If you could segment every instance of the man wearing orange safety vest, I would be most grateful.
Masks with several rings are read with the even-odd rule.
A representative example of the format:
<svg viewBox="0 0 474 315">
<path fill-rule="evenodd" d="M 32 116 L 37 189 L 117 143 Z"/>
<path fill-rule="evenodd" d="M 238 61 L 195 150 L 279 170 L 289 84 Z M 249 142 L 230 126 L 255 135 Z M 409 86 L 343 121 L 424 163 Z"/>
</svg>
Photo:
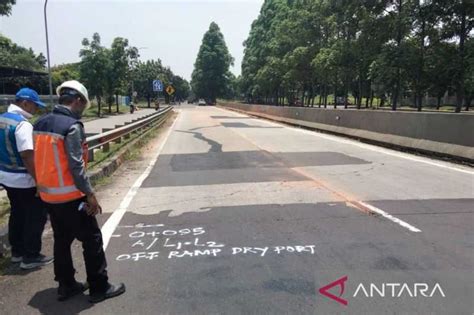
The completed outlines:
<svg viewBox="0 0 474 315">
<path fill-rule="evenodd" d="M 88 152 L 83 124 L 80 120 L 83 112 L 90 104 L 87 89 L 77 81 L 66 81 L 57 88 L 60 104 L 55 106 L 52 112 L 39 119 L 34 126 L 35 158 L 37 186 L 41 199 L 48 204 L 51 223 L 54 233 L 54 264 L 55 280 L 59 282 L 58 293 L 58 300 L 65 300 L 88 289 L 90 290 L 90 301 L 94 303 L 122 294 L 125 290 L 124 284 L 113 285 L 108 282 L 107 265 L 103 246 L 102 235 L 95 216 L 102 212 L 86 173 L 87 157 Z M 71 245 L 74 239 L 78 239 L 82 244 L 87 276 L 87 283 L 80 283 L 75 280 L 75 272 L 72 261 L 71 250 Z"/>
</svg>

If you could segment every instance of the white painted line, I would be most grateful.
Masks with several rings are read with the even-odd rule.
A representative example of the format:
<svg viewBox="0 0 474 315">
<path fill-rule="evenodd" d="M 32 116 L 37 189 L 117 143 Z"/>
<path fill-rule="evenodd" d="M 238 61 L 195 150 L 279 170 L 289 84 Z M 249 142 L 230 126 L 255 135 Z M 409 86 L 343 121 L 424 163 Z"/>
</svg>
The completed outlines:
<svg viewBox="0 0 474 315">
<path fill-rule="evenodd" d="M 315 136 L 340 143 L 353 145 L 365 149 L 409 160 L 427 164 L 434 166 L 464 173 L 474 175 L 474 171 L 472 171 L 466 168 L 458 167 L 451 165 L 446 162 L 445 163 L 432 160 L 428 158 L 416 156 L 401 152 L 396 151 L 381 147 L 352 140 L 332 135 L 323 134 L 317 131 L 312 131 L 288 125 L 284 123 L 276 122 L 247 115 L 247 117 L 251 117 L 259 120 L 265 123 L 276 126 L 282 126 L 303 133 Z M 234 112 L 233 111 L 217 108 L 223 111 L 230 112 Z"/>
<path fill-rule="evenodd" d="M 143 182 L 147 178 L 156 162 L 169 136 L 172 131 L 177 120 L 178 120 L 179 115 L 175 120 L 172 125 L 169 129 L 160 146 L 155 156 L 154 156 L 145 170 L 141 175 L 135 182 L 129 190 L 119 206 L 112 214 L 102 227 L 101 231 L 103 236 L 103 247 L 105 251 L 112 235 L 122 218 Z"/>
<path fill-rule="evenodd" d="M 376 207 L 362 201 L 358 201 L 360 204 L 367 208 L 371 211 L 378 214 L 391 221 L 405 228 L 406 228 L 412 232 L 422 232 L 421 230 L 406 222 L 398 218 L 393 216 L 386 212 Z"/>
</svg>

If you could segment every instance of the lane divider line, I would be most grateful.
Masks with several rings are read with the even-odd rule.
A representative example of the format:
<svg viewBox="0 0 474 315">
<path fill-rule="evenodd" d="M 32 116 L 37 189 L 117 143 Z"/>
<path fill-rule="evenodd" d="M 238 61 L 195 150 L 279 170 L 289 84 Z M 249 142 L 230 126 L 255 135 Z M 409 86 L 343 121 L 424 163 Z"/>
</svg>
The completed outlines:
<svg viewBox="0 0 474 315">
<path fill-rule="evenodd" d="M 289 168 L 292 170 L 310 179 L 334 195 L 338 197 L 344 201 L 349 205 L 369 215 L 379 215 L 407 229 L 412 232 L 422 232 L 421 230 L 414 226 L 388 213 L 381 209 L 369 204 L 366 202 L 359 200 L 335 189 L 330 187 L 330 185 L 325 183 L 321 180 L 316 178 L 311 174 L 299 168 Z"/>
<path fill-rule="evenodd" d="M 422 231 L 414 226 L 384 211 L 383 210 L 362 201 L 359 201 L 355 203 L 357 203 L 364 207 L 366 207 L 371 213 L 375 213 L 380 215 L 389 220 L 401 226 L 406 228 L 412 232 L 418 233 Z"/>
<path fill-rule="evenodd" d="M 131 202 L 137 193 L 143 182 L 148 176 L 152 170 L 168 139 L 177 121 L 180 116 L 180 111 L 178 111 L 178 115 L 164 137 L 162 142 L 160 146 L 145 170 L 140 176 L 134 183 L 129 190 L 117 209 L 115 210 L 102 227 L 101 230 L 103 238 L 103 247 L 105 251 L 114 232 L 128 208 Z"/>
</svg>

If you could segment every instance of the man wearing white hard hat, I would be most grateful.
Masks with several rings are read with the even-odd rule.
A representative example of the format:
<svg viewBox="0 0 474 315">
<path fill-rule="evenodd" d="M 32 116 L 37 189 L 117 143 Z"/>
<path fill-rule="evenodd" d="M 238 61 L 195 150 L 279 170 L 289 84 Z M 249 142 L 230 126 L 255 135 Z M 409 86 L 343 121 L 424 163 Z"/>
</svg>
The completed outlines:
<svg viewBox="0 0 474 315">
<path fill-rule="evenodd" d="M 54 264 L 55 280 L 59 283 L 58 294 L 58 300 L 65 300 L 88 289 L 90 290 L 90 301 L 94 303 L 117 296 L 125 292 L 124 284 L 113 285 L 108 282 L 106 257 L 103 248 L 102 235 L 95 216 L 101 213 L 102 209 L 96 198 L 86 172 L 88 151 L 84 127 L 80 120 L 83 112 L 90 104 L 87 90 L 79 81 L 66 81 L 57 88 L 60 103 L 55 106 L 52 112 L 39 119 L 34 126 L 36 175 L 38 189 L 41 199 L 47 203 L 54 234 L 54 250 L 55 260 Z M 78 239 L 82 244 L 87 276 L 87 283 L 76 282 L 71 253 L 71 245 L 74 239 Z"/>
</svg>

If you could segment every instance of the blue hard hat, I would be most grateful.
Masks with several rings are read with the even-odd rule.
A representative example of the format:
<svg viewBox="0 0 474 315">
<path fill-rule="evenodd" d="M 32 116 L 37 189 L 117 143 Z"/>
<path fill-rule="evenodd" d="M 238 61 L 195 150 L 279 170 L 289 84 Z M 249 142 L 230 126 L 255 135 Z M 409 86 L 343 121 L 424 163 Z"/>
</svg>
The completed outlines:
<svg viewBox="0 0 474 315">
<path fill-rule="evenodd" d="M 16 100 L 25 100 L 33 102 L 38 106 L 44 108 L 47 106 L 42 102 L 41 101 L 38 94 L 35 90 L 28 88 L 22 88 L 17 92 L 16 96 Z"/>
</svg>

